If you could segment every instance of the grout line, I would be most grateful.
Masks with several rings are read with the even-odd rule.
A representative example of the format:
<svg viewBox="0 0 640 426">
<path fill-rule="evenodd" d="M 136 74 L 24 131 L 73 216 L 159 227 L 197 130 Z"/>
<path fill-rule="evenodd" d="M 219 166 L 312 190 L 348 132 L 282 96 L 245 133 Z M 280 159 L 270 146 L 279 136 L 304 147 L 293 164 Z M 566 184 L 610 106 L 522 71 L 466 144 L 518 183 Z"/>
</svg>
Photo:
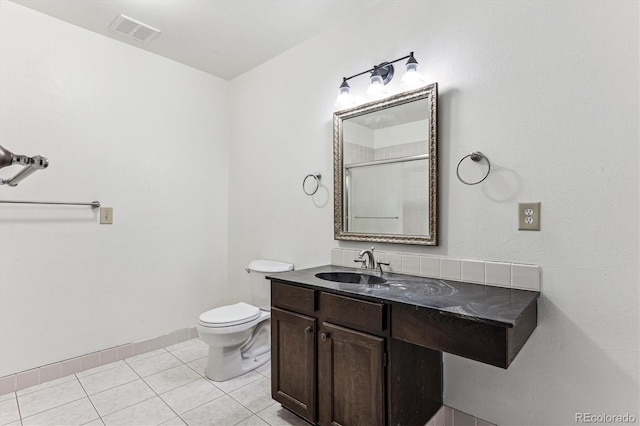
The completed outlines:
<svg viewBox="0 0 640 426">
<path fill-rule="evenodd" d="M 82 397 L 75 399 L 53 407 L 51 407 L 47 409 L 30 415 L 23 419 L 27 419 L 53 410 L 61 407 L 81 400 L 85 398 L 86 397 Z M 20 419 L 21 423 L 22 423 L 23 418 Z M 86 390 L 85 393 L 86 395 Z M 97 414 L 97 409 L 96 412 Z"/>
<path fill-rule="evenodd" d="M 16 404 L 18 411 L 20 425 L 22 426 L 22 417 L 19 400 L 18 399 L 17 392 L 14 392 L 14 399 L 15 397 Z"/>
<path fill-rule="evenodd" d="M 84 386 L 77 376 L 77 373 L 75 376 L 84 392 L 87 398 L 94 409 L 96 414 L 98 415 L 98 419 L 99 419 L 102 421 L 103 425 L 104 423 L 102 420 L 102 418 L 99 412 L 95 406 L 89 395 Z"/>
<path fill-rule="evenodd" d="M 127 361 L 135 357 L 153 352 L 158 351 L 161 349 L 165 351 L 167 353 L 172 353 L 164 348 L 160 348 L 152 351 L 148 351 L 148 352 L 123 359 L 123 360 L 128 366 L 132 362 L 136 362 L 144 360 L 149 359 L 162 355 L 164 355 L 164 353 L 159 353 L 155 355 L 152 355 L 136 359 L 133 361 Z"/>
<path fill-rule="evenodd" d="M 163 393 L 165 394 L 189 385 L 195 382 L 203 379 L 208 381 L 213 386 L 224 394 L 205 402 L 204 403 L 192 408 L 184 413 L 185 414 L 200 407 L 209 403 L 210 402 L 220 398 L 225 395 L 228 395 L 224 391 L 220 389 L 214 384 L 209 380 L 201 376 L 196 372 L 200 377 L 200 378 L 194 381 L 190 382 L 169 390 Z M 162 394 L 155 394 L 171 409 L 183 422 L 188 423 L 163 399 Z M 183 364 L 190 368 L 186 363 Z M 194 371 L 196 370 L 191 369 Z M 152 389 L 155 392 L 156 391 Z"/>
<path fill-rule="evenodd" d="M 84 375 L 83 374 L 82 378 L 94 376 L 94 375 L 102 373 L 117 368 L 121 367 L 128 364 L 125 364 L 123 360 L 117 360 L 110 363 L 104 364 L 100 366 L 93 368 L 100 368 L 114 364 L 118 364 L 110 367 L 90 374 Z M 80 372 L 72 374 L 75 375 L 78 380 L 81 378 L 77 374 L 84 373 L 91 370 L 92 369 L 90 369 Z M 120 363 L 120 361 L 123 361 L 123 363 Z"/>
<path fill-rule="evenodd" d="M 240 402 L 240 406 L 241 405 L 248 410 L 251 414 L 247 417 L 243 419 L 238 422 L 234 423 L 234 425 L 237 425 L 241 423 L 255 415 L 257 414 L 255 413 L 254 413 L 242 404 Z"/>
<path fill-rule="evenodd" d="M 206 376 L 207 375 L 203 376 L 198 371 L 187 363 L 184 364 L 188 367 L 202 378 L 203 378 L 210 381 Z M 189 362 L 193 362 L 203 358 L 206 358 L 204 357 L 200 357 L 202 358 L 198 358 L 195 360 Z"/>
<path fill-rule="evenodd" d="M 153 394 L 155 395 L 141 401 L 136 402 L 136 403 L 120 409 L 106 415 L 107 416 L 121 411 L 135 406 L 154 398 L 157 397 L 178 417 L 182 420 L 182 419 L 160 396 L 145 380 L 136 370 L 127 363 L 127 365 L 149 389 L 153 392 Z M 158 354 L 158 355 L 142 359 L 150 359 L 163 354 Z M 126 383 L 131 383 L 139 379 L 137 379 Z M 106 424 L 103 419 L 100 415 L 100 419 Z M 167 353 L 171 353 L 163 347 Z M 161 371 L 166 371 L 165 369 Z M 145 377 L 153 375 L 153 374 L 150 375 Z"/>
<path fill-rule="evenodd" d="M 259 414 L 265 411 L 274 405 L 278 404 L 278 402 L 274 400 L 272 400 L 273 402 L 274 403 L 270 405 L 261 410 L 257 413 L 254 414 L 258 417 L 258 418 L 262 420 L 266 423 L 270 425 L 272 424 L 268 422 L 266 418 L 263 417 Z"/>
<path fill-rule="evenodd" d="M 179 414 L 162 398 L 160 394 L 153 389 L 146 381 L 134 368 L 131 367 L 135 374 L 139 376 L 142 381 L 153 392 L 162 402 L 164 404 L 184 423 L 187 424 L 187 422 L 182 418 L 180 414 Z M 164 347 L 161 349 L 165 349 L 165 351 L 175 357 L 171 352 Z M 187 366 L 189 369 L 190 367 L 176 357 L 182 364 Z M 152 376 L 153 375 L 149 375 L 148 377 Z M 161 371 L 165 371 L 167 370 L 163 370 Z"/>
</svg>

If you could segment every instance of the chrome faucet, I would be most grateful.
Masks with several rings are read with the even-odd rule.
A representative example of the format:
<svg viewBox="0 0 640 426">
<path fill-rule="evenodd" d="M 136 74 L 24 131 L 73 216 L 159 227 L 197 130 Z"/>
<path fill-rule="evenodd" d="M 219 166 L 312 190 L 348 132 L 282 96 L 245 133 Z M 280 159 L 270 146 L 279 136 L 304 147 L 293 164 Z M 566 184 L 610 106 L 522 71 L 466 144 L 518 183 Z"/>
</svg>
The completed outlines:
<svg viewBox="0 0 640 426">
<path fill-rule="evenodd" d="M 373 252 L 375 247 L 371 247 L 371 249 L 366 249 L 361 251 L 358 256 L 353 262 L 358 262 L 362 264 L 362 268 L 374 269 L 376 266 L 375 258 Z"/>
</svg>

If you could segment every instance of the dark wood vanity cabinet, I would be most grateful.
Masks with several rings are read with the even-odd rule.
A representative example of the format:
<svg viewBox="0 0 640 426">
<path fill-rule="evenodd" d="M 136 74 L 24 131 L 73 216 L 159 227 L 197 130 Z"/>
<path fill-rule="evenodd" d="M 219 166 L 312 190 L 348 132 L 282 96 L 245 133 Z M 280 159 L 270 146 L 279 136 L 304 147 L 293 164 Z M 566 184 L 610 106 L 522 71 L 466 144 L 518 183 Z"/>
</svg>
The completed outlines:
<svg viewBox="0 0 640 426">
<path fill-rule="evenodd" d="M 271 316 L 272 338 L 272 392 L 273 398 L 280 402 L 286 407 L 300 416 L 308 420 L 316 419 L 316 344 L 315 340 L 316 332 L 316 320 L 310 317 L 272 307 Z"/>
<path fill-rule="evenodd" d="M 389 338 L 389 305 L 278 282 L 272 280 L 272 397 L 286 408 L 312 423 L 323 425 L 396 425 L 425 424 L 441 406 L 442 353 Z"/>
<path fill-rule="evenodd" d="M 442 406 L 443 352 L 449 353 L 505 369 L 512 363 L 537 326 L 537 292 L 389 273 L 385 273 L 386 285 L 331 281 L 339 275 L 371 275 L 352 268 L 326 265 L 271 276 L 272 323 L 272 397 L 286 408 L 312 423 L 324 426 L 425 425 Z"/>
</svg>

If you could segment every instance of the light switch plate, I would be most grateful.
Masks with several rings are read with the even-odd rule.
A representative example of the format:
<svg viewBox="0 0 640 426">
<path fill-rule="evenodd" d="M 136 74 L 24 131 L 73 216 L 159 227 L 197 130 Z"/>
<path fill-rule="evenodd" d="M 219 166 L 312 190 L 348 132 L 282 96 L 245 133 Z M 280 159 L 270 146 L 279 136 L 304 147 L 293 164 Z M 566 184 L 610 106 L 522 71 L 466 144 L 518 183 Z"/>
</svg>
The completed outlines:
<svg viewBox="0 0 640 426">
<path fill-rule="evenodd" d="M 113 208 L 107 207 L 100 207 L 100 224 L 113 224 Z"/>
<path fill-rule="evenodd" d="M 526 203 L 518 203 L 518 214 L 519 230 L 540 231 L 541 202 L 528 202 Z"/>
</svg>

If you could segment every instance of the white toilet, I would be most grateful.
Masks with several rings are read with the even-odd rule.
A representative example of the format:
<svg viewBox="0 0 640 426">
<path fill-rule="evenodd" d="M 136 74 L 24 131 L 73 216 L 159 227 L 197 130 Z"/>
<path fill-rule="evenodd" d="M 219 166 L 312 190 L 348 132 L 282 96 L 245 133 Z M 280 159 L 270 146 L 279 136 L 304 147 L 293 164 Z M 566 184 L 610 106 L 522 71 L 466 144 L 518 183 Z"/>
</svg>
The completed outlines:
<svg viewBox="0 0 640 426">
<path fill-rule="evenodd" d="M 266 260 L 254 260 L 249 265 L 247 270 L 252 291 L 253 299 L 253 305 L 242 302 L 213 309 L 205 312 L 200 315 L 197 328 L 199 337 L 210 346 L 206 371 L 206 376 L 210 379 L 216 381 L 224 381 L 243 374 L 265 364 L 270 358 L 270 281 L 265 278 L 268 274 L 293 270 L 293 264 Z"/>
</svg>

